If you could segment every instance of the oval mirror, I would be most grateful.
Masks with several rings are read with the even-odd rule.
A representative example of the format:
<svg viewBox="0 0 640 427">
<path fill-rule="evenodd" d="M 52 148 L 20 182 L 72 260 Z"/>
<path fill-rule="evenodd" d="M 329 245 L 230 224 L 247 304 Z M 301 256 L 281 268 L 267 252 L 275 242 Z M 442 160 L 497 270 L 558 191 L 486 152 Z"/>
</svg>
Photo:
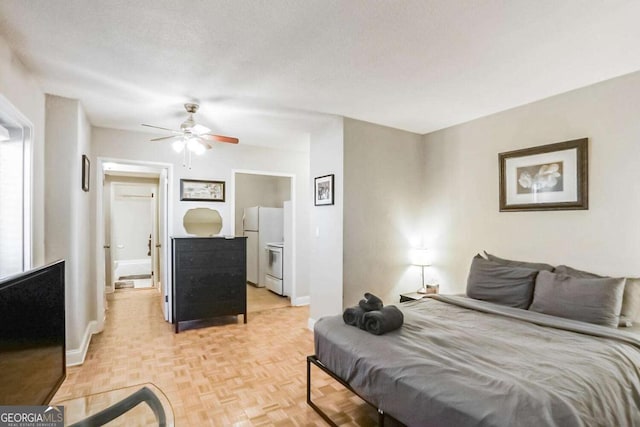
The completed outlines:
<svg viewBox="0 0 640 427">
<path fill-rule="evenodd" d="M 208 237 L 218 235 L 222 228 L 222 218 L 217 210 L 206 208 L 195 208 L 187 211 L 183 218 L 183 224 L 185 231 L 189 234 L 201 237 Z"/>
</svg>

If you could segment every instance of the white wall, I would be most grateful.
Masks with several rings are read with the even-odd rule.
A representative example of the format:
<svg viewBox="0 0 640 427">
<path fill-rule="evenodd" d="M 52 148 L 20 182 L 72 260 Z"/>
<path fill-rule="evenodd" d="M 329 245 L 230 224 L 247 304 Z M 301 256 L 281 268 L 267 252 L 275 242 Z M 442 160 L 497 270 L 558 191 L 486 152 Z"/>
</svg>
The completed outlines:
<svg viewBox="0 0 640 427">
<path fill-rule="evenodd" d="M 342 313 L 343 285 L 343 179 L 344 151 L 343 120 L 340 116 L 330 120 L 322 127 L 316 130 L 311 135 L 310 146 L 310 177 L 307 187 L 309 194 L 313 194 L 314 186 L 314 177 L 334 174 L 335 178 L 334 184 L 335 204 L 331 206 L 311 206 L 311 237 L 306 243 L 311 249 L 310 278 L 310 295 L 311 299 L 310 318 L 311 323 L 323 316 Z M 310 206 L 314 200 L 309 200 Z"/>
<path fill-rule="evenodd" d="M 0 37 L 0 94 L 8 99 L 34 126 L 32 177 L 32 247 L 33 253 L 32 266 L 39 266 L 45 264 L 45 253 L 44 242 L 45 238 L 44 217 L 44 174 L 45 97 L 37 82 L 9 48 L 4 39 Z"/>
<path fill-rule="evenodd" d="M 153 234 L 153 229 L 155 218 L 155 202 L 152 194 L 157 194 L 157 184 L 144 184 L 118 183 L 111 186 L 110 220 L 112 233 L 110 234 L 111 254 L 115 260 L 135 260 L 151 258 L 148 245 Z"/>
<path fill-rule="evenodd" d="M 45 202 L 46 214 L 45 220 L 46 238 L 45 247 L 47 262 L 62 258 L 66 260 L 66 323 L 67 351 L 76 354 L 83 354 L 90 335 L 90 322 L 96 318 L 96 292 L 91 273 L 94 249 L 92 243 L 90 204 L 90 193 L 84 192 L 81 187 L 82 165 L 82 154 L 90 155 L 90 125 L 78 100 L 76 100 L 46 95 L 46 142 L 45 158 L 46 192 Z M 71 359 L 71 363 L 79 362 Z"/>
<path fill-rule="evenodd" d="M 344 307 L 357 304 L 365 292 L 370 292 L 382 298 L 385 303 L 397 303 L 401 292 L 413 292 L 421 286 L 421 269 L 410 265 L 410 248 L 420 245 L 420 227 L 422 215 L 423 163 L 423 143 L 421 135 L 365 122 L 344 118 L 344 251 L 343 258 L 344 298 L 343 303 Z"/>
<path fill-rule="evenodd" d="M 582 269 L 617 276 L 640 276 L 640 227 L 637 222 L 640 209 L 640 180 L 638 176 L 640 155 L 640 73 L 635 73 L 423 136 L 425 143 L 425 235 L 434 253 L 434 268 L 440 279 L 442 292 L 464 291 L 472 255 L 484 249 L 502 257 L 559 264 L 564 263 Z M 589 210 L 581 211 L 519 212 L 499 213 L 498 166 L 498 153 L 513 150 L 575 139 L 589 137 Z"/>
<path fill-rule="evenodd" d="M 237 173 L 235 179 L 235 236 L 242 236 L 243 232 L 242 216 L 245 208 L 255 206 L 259 206 L 279 208 L 283 208 L 283 201 L 290 200 L 291 178 L 285 177 Z"/>
<path fill-rule="evenodd" d="M 236 232 L 231 225 L 230 198 L 234 191 L 231 187 L 231 173 L 232 169 L 256 170 L 296 175 L 296 202 L 297 218 L 296 222 L 297 244 L 296 275 L 297 297 L 307 296 L 309 292 L 309 231 L 310 191 L 307 185 L 309 178 L 309 153 L 304 151 L 289 151 L 255 147 L 245 145 L 218 144 L 201 156 L 194 156 L 191 170 L 182 167 L 182 156 L 174 152 L 168 143 L 148 142 L 153 136 L 147 133 L 126 131 L 103 128 L 93 128 L 92 138 L 94 159 L 98 157 L 169 163 L 174 164 L 173 191 L 175 200 L 169 202 L 173 204 L 173 227 L 175 236 L 186 236 L 181 219 L 188 209 L 199 207 L 218 209 L 223 219 L 222 235 L 232 235 Z M 221 180 L 226 182 L 226 202 L 179 202 L 179 182 L 181 178 Z"/>
</svg>

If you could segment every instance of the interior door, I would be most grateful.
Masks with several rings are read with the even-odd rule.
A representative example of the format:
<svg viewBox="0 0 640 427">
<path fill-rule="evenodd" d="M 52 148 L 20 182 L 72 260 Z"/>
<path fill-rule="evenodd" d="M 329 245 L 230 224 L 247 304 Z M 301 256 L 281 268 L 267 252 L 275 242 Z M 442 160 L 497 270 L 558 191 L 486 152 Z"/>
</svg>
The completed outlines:
<svg viewBox="0 0 640 427">
<path fill-rule="evenodd" d="M 156 186 L 152 193 L 152 197 L 150 205 L 150 215 L 152 219 L 152 225 L 151 234 L 149 235 L 148 252 L 151 257 L 152 269 L 152 281 L 151 286 L 159 289 L 160 276 L 159 275 L 159 253 L 157 245 L 158 245 L 158 203 L 157 205 L 158 195 L 157 197 L 158 190 Z"/>
<path fill-rule="evenodd" d="M 164 320 L 169 321 L 171 318 L 171 301 L 170 282 L 168 279 L 168 250 L 169 250 L 167 241 L 168 237 L 168 223 L 167 219 L 168 213 L 167 193 L 168 189 L 168 184 L 167 169 L 163 169 L 159 179 L 157 205 L 158 203 L 158 229 L 157 242 L 155 246 L 158 253 L 159 264 L 158 268 L 160 284 L 160 288 L 162 291 Z"/>
</svg>

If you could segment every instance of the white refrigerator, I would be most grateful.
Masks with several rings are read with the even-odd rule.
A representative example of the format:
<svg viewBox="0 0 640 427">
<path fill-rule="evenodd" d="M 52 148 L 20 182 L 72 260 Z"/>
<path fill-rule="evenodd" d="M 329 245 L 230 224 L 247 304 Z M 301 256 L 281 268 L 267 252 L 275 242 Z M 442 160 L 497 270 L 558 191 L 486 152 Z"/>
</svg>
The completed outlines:
<svg viewBox="0 0 640 427">
<path fill-rule="evenodd" d="M 243 221 L 243 234 L 247 239 L 247 281 L 259 287 L 265 287 L 265 280 L 266 268 L 268 264 L 268 254 L 266 250 L 267 243 L 279 242 L 283 242 L 283 208 L 256 207 L 244 208 Z"/>
</svg>

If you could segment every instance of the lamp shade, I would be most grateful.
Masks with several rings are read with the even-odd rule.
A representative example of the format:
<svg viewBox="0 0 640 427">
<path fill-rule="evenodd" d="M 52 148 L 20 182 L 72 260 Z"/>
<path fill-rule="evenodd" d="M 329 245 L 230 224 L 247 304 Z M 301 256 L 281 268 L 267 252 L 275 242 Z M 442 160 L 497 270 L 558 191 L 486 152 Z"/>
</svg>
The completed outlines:
<svg viewBox="0 0 640 427">
<path fill-rule="evenodd" d="M 417 248 L 412 250 L 411 255 L 411 264 L 419 266 L 431 266 L 431 261 L 429 251 L 425 248 Z"/>
</svg>

